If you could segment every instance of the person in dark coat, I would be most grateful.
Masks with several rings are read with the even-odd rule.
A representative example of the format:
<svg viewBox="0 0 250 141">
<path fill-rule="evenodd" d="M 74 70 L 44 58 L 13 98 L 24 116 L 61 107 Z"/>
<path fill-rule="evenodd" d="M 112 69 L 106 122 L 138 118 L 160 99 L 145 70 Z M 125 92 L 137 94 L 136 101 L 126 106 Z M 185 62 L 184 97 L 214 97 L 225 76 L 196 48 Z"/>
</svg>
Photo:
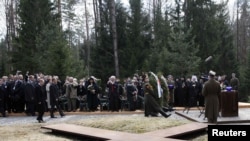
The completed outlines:
<svg viewBox="0 0 250 141">
<path fill-rule="evenodd" d="M 147 118 L 150 115 L 157 113 L 159 113 L 166 118 L 167 118 L 172 114 L 166 114 L 163 110 L 162 108 L 156 100 L 157 99 L 157 95 L 154 93 L 153 88 L 149 83 L 145 83 L 144 90 L 144 97 L 145 109 L 144 114 Z"/>
<path fill-rule="evenodd" d="M 107 85 L 106 87 L 108 88 L 109 104 L 109 108 L 112 112 L 116 111 L 118 112 L 120 108 L 119 106 L 120 104 L 120 100 L 119 87 L 115 76 L 111 76 L 109 79 L 108 83 L 107 81 Z"/>
<path fill-rule="evenodd" d="M 239 88 L 240 83 L 238 78 L 237 78 L 235 73 L 232 73 L 232 78 L 230 80 L 230 84 L 233 90 L 238 90 Z"/>
<path fill-rule="evenodd" d="M 24 90 L 25 82 L 23 80 L 23 75 L 19 74 L 21 75 L 14 76 L 16 77 L 15 83 L 13 89 L 13 105 L 14 103 L 13 108 L 14 108 L 13 111 L 19 113 L 25 112 L 24 111 L 25 103 L 24 94 Z"/>
<path fill-rule="evenodd" d="M 32 75 L 28 76 L 28 80 L 25 86 L 24 91 L 25 96 L 26 110 L 26 114 L 28 115 L 35 116 L 35 86 L 36 86 L 34 77 L 35 76 Z"/>
<path fill-rule="evenodd" d="M 178 99 L 178 103 L 174 105 L 179 106 L 185 107 L 186 105 L 187 107 L 186 103 L 187 99 L 187 95 L 188 91 L 187 91 L 188 89 L 186 81 L 186 79 L 183 75 L 177 83 L 176 91 L 177 91 L 176 95 L 176 99 Z"/>
<path fill-rule="evenodd" d="M 11 73 L 11 76 L 10 74 L 7 83 L 6 81 L 7 90 L 6 105 L 6 109 L 8 112 L 9 113 L 13 112 L 13 104 L 14 106 L 13 101 L 13 88 L 15 83 L 14 78 L 14 77 Z"/>
<path fill-rule="evenodd" d="M 216 73 L 214 71 L 210 71 L 209 74 L 209 80 L 205 82 L 204 86 L 202 90 L 202 95 L 204 96 L 205 100 L 205 116 L 208 120 L 209 123 L 217 123 L 217 118 L 219 114 L 219 97 L 221 90 L 221 88 L 219 82 L 214 79 Z"/>
<path fill-rule="evenodd" d="M 43 123 L 44 122 L 43 117 L 44 113 L 46 109 L 46 91 L 44 87 L 43 88 L 44 83 L 44 79 L 39 79 L 39 83 L 35 86 L 36 102 L 37 106 L 37 110 L 38 114 L 37 119 L 39 123 Z"/>
<path fill-rule="evenodd" d="M 190 82 L 188 84 L 188 97 L 187 101 L 188 99 L 188 104 L 187 106 L 188 108 L 197 106 L 197 99 L 199 90 L 198 79 L 196 75 L 193 75 Z"/>
<path fill-rule="evenodd" d="M 4 118 L 6 116 L 5 111 L 5 101 L 6 91 L 4 89 L 3 80 L 4 79 L 0 78 L 0 112 Z"/>
<path fill-rule="evenodd" d="M 52 84 L 50 86 L 50 106 L 51 104 L 50 114 L 51 118 L 57 118 L 54 116 L 55 108 L 56 107 L 59 112 L 59 113 L 61 117 L 65 116 L 65 115 L 62 110 L 59 104 L 59 94 L 60 96 L 59 88 L 57 82 L 57 78 L 53 77 L 52 80 Z"/>
<path fill-rule="evenodd" d="M 134 80 L 129 80 L 126 86 L 127 98 L 127 99 L 129 103 L 129 111 L 135 111 L 136 109 L 136 96 L 138 92 L 136 86 L 134 84 L 136 80 L 132 79 Z"/>
<path fill-rule="evenodd" d="M 174 93 L 176 86 L 175 85 L 175 81 L 172 75 L 168 75 L 167 81 L 169 93 L 168 91 L 169 94 L 168 97 L 169 95 L 168 101 L 169 109 L 171 109 L 172 111 L 174 104 Z"/>
<path fill-rule="evenodd" d="M 96 111 L 98 106 L 98 98 L 99 88 L 97 84 L 94 79 L 95 78 L 90 77 L 86 83 L 85 82 L 85 87 L 87 91 L 87 98 L 88 110 L 91 111 Z"/>
</svg>

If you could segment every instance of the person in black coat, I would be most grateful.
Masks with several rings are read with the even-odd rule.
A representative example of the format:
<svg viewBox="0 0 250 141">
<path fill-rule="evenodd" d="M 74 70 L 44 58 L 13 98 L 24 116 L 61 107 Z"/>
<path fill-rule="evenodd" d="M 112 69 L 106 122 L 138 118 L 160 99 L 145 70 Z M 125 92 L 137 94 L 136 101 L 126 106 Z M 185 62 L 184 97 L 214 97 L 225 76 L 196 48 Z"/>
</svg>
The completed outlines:
<svg viewBox="0 0 250 141">
<path fill-rule="evenodd" d="M 87 96 L 88 110 L 91 111 L 96 111 L 99 103 L 97 102 L 99 102 L 98 99 L 99 88 L 97 84 L 94 79 L 95 78 L 90 77 L 92 78 L 89 78 L 87 82 L 85 84 L 85 88 L 87 91 Z"/>
<path fill-rule="evenodd" d="M 115 112 L 119 112 L 120 106 L 119 107 L 120 103 L 120 95 L 118 89 L 119 91 L 119 87 L 115 76 L 111 76 L 109 79 L 109 81 L 108 81 L 106 86 L 108 90 L 109 104 L 109 108 L 112 112 L 117 111 Z"/>
<path fill-rule="evenodd" d="M 24 90 L 25 82 L 23 80 L 23 75 L 19 75 L 15 76 L 16 78 L 13 89 L 13 111 L 19 113 L 25 112 L 24 111 L 25 103 L 24 94 Z"/>
<path fill-rule="evenodd" d="M 5 111 L 5 101 L 6 91 L 4 89 L 3 80 L 4 79 L 0 78 L 0 112 L 4 118 L 6 116 Z"/>
<path fill-rule="evenodd" d="M 127 97 L 129 104 L 129 111 L 135 111 L 136 109 L 136 96 L 138 92 L 136 86 L 134 85 L 135 81 L 136 80 L 131 80 L 131 81 L 129 80 L 126 86 Z"/>
<path fill-rule="evenodd" d="M 50 86 L 50 106 L 51 104 L 50 114 L 51 118 L 57 118 L 54 116 L 55 108 L 56 107 L 59 112 L 59 113 L 61 116 L 61 117 L 65 116 L 65 115 L 62 110 L 60 106 L 59 105 L 59 88 L 57 82 L 57 78 L 53 77 L 52 80 L 52 84 Z"/>
<path fill-rule="evenodd" d="M 29 115 L 35 116 L 35 88 L 36 84 L 35 83 L 34 76 L 32 75 L 30 75 L 24 89 L 25 98 L 26 108 L 26 114 Z"/>
<path fill-rule="evenodd" d="M 46 109 L 46 98 L 47 100 L 45 88 L 43 87 L 44 83 L 44 79 L 39 79 L 39 81 L 38 86 L 37 84 L 35 88 L 36 100 L 38 114 L 37 119 L 39 123 L 44 122 L 43 120 L 43 116 Z"/>
</svg>

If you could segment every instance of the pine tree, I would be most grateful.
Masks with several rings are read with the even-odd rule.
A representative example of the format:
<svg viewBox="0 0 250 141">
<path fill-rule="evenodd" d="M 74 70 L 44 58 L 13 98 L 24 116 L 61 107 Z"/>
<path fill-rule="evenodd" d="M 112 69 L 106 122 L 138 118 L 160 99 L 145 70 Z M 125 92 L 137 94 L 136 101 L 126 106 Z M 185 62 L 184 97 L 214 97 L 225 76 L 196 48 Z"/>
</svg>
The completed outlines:
<svg viewBox="0 0 250 141">
<path fill-rule="evenodd" d="M 143 11 L 142 7 L 143 5 L 141 1 L 142 0 L 129 0 L 131 11 L 128 22 L 128 30 L 127 28 L 128 36 L 128 46 L 126 52 L 128 52 L 129 56 L 128 60 L 127 69 L 130 74 L 132 74 L 136 72 L 136 70 L 141 70 L 143 65 L 144 59 L 145 61 L 150 53 L 150 48 L 152 39 L 151 38 L 151 26 L 149 20 L 149 15 Z"/>
<path fill-rule="evenodd" d="M 20 23 L 18 31 L 18 36 L 16 40 L 12 54 L 13 56 L 13 60 L 14 68 L 20 70 L 24 72 L 28 71 L 32 73 L 42 72 L 60 76 L 61 77 L 65 77 L 69 71 L 72 66 L 69 64 L 71 55 L 69 49 L 68 51 L 67 43 L 61 30 L 59 17 L 56 13 L 54 9 L 53 3 L 48 0 L 21 0 L 19 5 L 19 9 L 18 14 L 20 18 Z"/>
<path fill-rule="evenodd" d="M 250 94 L 249 96 L 250 86 L 250 50 L 248 50 L 247 64 L 245 70 L 244 68 L 244 73 L 242 78 L 241 76 L 242 80 L 241 78 L 242 82 L 240 84 L 239 99 L 239 101 L 248 102 L 249 102 L 249 98 Z"/>
<path fill-rule="evenodd" d="M 168 67 L 168 70 L 170 74 L 177 76 L 190 74 L 199 73 L 199 66 L 201 61 L 200 57 L 196 56 L 199 50 L 198 46 L 196 45 L 194 41 L 194 36 L 192 39 L 191 29 L 186 32 L 184 32 L 184 26 L 182 25 L 176 25 L 175 30 L 172 30 L 170 39 L 169 40 L 169 50 L 164 52 L 162 52 L 161 56 L 166 56 L 162 62 L 166 62 L 165 63 L 164 65 Z"/>
</svg>

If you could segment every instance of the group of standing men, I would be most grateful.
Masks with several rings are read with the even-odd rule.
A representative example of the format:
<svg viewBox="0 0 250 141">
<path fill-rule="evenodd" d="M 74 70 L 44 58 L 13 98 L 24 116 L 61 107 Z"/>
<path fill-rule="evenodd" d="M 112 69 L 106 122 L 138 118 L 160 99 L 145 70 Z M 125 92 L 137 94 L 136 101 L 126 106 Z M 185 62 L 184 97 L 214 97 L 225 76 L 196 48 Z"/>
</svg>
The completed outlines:
<svg viewBox="0 0 250 141">
<path fill-rule="evenodd" d="M 64 116 L 64 113 L 60 110 L 59 101 L 60 92 L 58 82 L 58 76 L 49 77 L 42 75 L 44 74 L 30 75 L 27 73 L 24 78 L 23 75 L 18 73 L 15 75 L 10 75 L 10 77 L 4 76 L 0 79 L 0 110 L 3 117 L 7 116 L 6 115 L 6 110 L 9 114 L 10 112 L 19 113 L 24 112 L 28 115 L 35 116 L 37 117 L 38 122 L 44 122 L 43 119 L 44 112 L 50 110 L 50 114 L 51 118 L 55 118 L 54 114 L 55 110 L 59 110 L 61 116 Z M 49 88 L 49 96 L 46 95 Z M 46 85 L 49 86 L 46 92 Z M 48 105 L 50 105 L 50 109 L 48 109 Z M 50 100 L 48 104 L 48 99 Z M 36 111 L 38 114 L 36 116 Z"/>
</svg>

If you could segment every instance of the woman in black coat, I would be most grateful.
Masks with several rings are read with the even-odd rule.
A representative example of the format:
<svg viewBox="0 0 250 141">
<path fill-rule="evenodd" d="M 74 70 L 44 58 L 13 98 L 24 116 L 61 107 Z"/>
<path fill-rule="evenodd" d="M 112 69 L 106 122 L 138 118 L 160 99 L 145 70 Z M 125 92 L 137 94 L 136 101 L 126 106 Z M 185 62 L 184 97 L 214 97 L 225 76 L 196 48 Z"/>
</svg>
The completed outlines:
<svg viewBox="0 0 250 141">
<path fill-rule="evenodd" d="M 87 82 L 85 84 L 85 88 L 87 91 L 87 97 L 88 111 L 96 111 L 99 103 L 98 102 L 98 98 L 99 88 L 97 84 L 94 79 L 95 78 L 89 78 Z"/>
</svg>

